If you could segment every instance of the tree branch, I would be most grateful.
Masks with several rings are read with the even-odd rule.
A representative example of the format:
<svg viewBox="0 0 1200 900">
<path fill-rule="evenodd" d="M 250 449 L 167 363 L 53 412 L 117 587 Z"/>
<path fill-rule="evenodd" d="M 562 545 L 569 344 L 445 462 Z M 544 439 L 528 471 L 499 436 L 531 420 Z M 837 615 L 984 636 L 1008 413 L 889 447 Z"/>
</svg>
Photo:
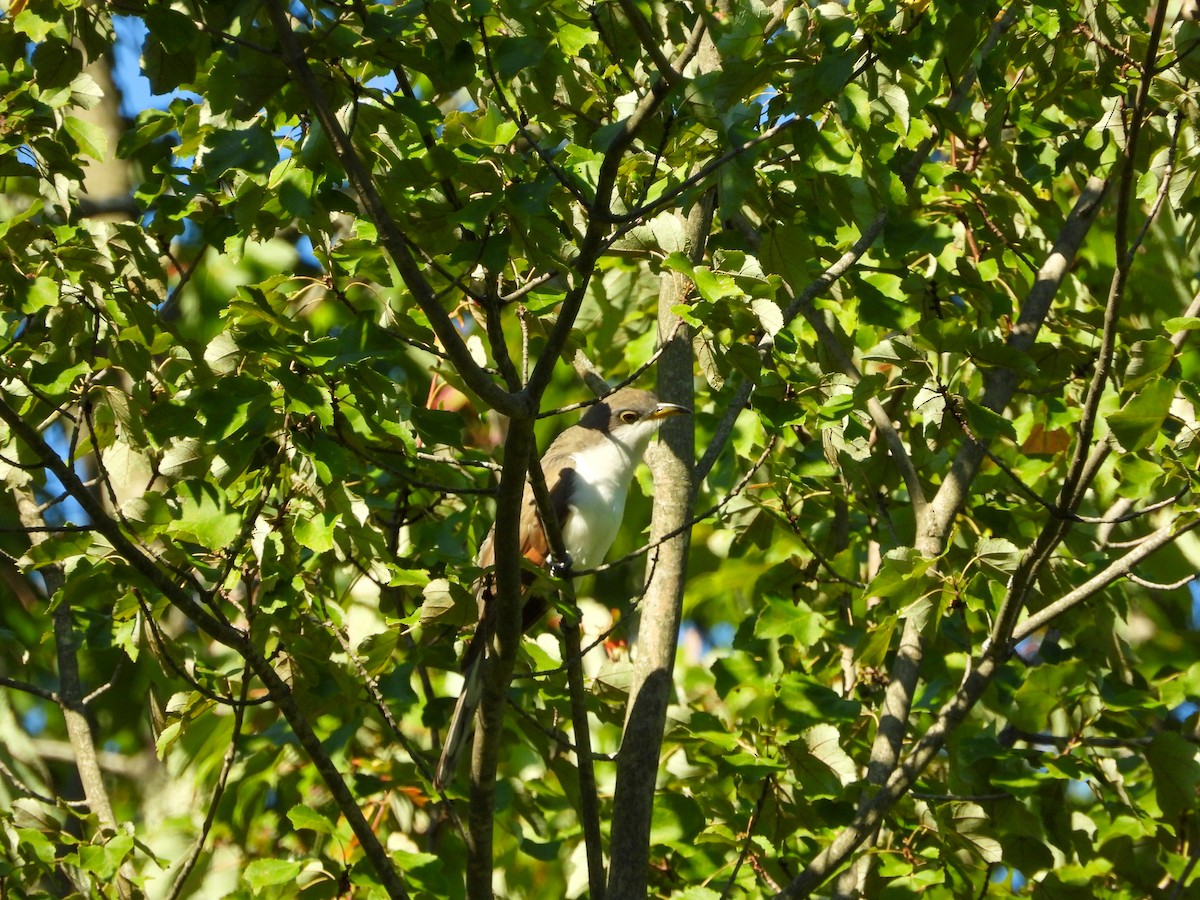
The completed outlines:
<svg viewBox="0 0 1200 900">
<path fill-rule="evenodd" d="M 643 48 L 650 57 L 661 77 L 673 88 L 681 82 L 681 74 L 672 65 L 663 52 L 655 38 L 650 26 L 633 0 L 618 0 L 620 6 Z"/>
<path fill-rule="evenodd" d="M 558 317 L 526 386 L 526 393 L 533 397 L 540 397 L 548 383 L 556 361 L 569 336 L 581 306 L 596 262 L 605 247 L 604 232 L 610 219 L 616 181 L 622 157 L 635 138 L 668 96 L 670 84 L 660 77 L 652 86 L 610 141 L 600 166 L 594 200 L 588 210 L 587 228 L 575 260 L 576 279 L 563 302 Z M 672 64 L 677 69 L 682 69 L 698 51 L 701 39 L 706 32 L 703 20 L 698 18 L 687 43 Z"/>
<path fill-rule="evenodd" d="M 467 385 L 489 405 L 508 416 L 530 415 L 532 411 L 527 398 L 503 390 L 476 364 L 460 334 L 441 305 L 415 259 L 410 242 L 391 215 L 348 135 L 331 108 L 299 43 L 280 0 L 267 0 L 266 9 L 277 36 L 285 63 L 291 68 L 312 105 L 314 113 L 336 148 L 340 161 L 366 212 L 378 228 L 381 239 L 411 295 L 426 317 L 448 356 Z"/>
<path fill-rule="evenodd" d="M 118 827 L 98 759 L 95 739 L 87 716 L 79 670 L 76 640 L 69 599 L 63 594 L 53 608 L 52 616 L 59 682 L 56 700 L 63 717 L 76 771 L 89 809 L 96 816 L 101 832 L 116 835 Z M 19 488 L 13 492 L 19 518 L 24 526 L 35 526 L 41 523 L 36 502 L 28 488 Z M 55 564 L 40 568 L 50 601 L 58 594 L 63 586 L 62 568 Z M 127 861 L 120 866 L 116 884 L 118 895 L 124 900 L 133 897 L 133 866 Z M 45 533 L 35 532 L 30 535 L 31 546 L 36 546 L 47 539 Z"/>
<path fill-rule="evenodd" d="M 652 514 L 651 543 L 673 532 L 655 551 L 655 563 L 648 572 L 622 742 L 618 755 L 610 852 L 609 897 L 634 898 L 646 895 L 653 804 L 668 705 L 673 689 L 673 672 L 691 533 L 687 526 L 695 501 L 695 422 L 689 415 L 664 423 L 661 442 L 648 457 L 656 485 Z M 682 327 L 673 309 L 688 286 L 684 275 L 669 270 L 661 275 L 658 305 L 658 334 L 664 349 L 658 367 L 658 394 L 666 401 L 694 408 L 693 365 L 690 329 Z M 694 264 L 704 258 L 715 207 L 715 192 L 710 191 L 690 212 L 685 225 L 685 245 Z"/>
<path fill-rule="evenodd" d="M 1127 555 L 1109 565 L 1085 584 L 1022 623 L 1007 644 L 991 644 L 969 668 L 954 696 L 941 707 L 929 728 L 892 774 L 887 783 L 861 806 L 852 822 L 778 895 L 777 899 L 806 897 L 844 864 L 850 856 L 876 829 L 889 809 L 908 792 L 912 785 L 943 748 L 948 737 L 965 718 L 1002 668 L 1017 644 L 1053 619 L 1076 606 L 1126 575 L 1134 566 L 1184 533 L 1200 526 L 1199 520 L 1178 527 L 1173 523 L 1157 531 Z"/>
<path fill-rule="evenodd" d="M 9 427 L 13 435 L 27 445 L 81 506 L 98 531 L 124 560 L 140 573 L 174 606 L 186 615 L 206 634 L 241 655 L 263 683 L 333 796 L 385 888 L 392 898 L 407 898 L 407 892 L 386 851 L 374 834 L 332 759 L 299 707 L 290 689 L 268 660 L 260 654 L 246 633 L 210 615 L 193 597 L 190 592 L 172 580 L 159 562 L 149 557 L 130 540 L 103 506 L 37 432 L 4 400 L 0 399 L 0 417 Z"/>
<path fill-rule="evenodd" d="M 495 595 L 488 601 L 495 605 L 494 647 L 481 655 L 483 689 L 471 757 L 468 820 L 467 896 L 473 900 L 492 898 L 494 794 L 506 699 L 522 634 L 521 621 L 522 582 L 519 520 L 529 459 L 534 447 L 533 422 L 531 418 L 512 419 L 505 443 L 505 460 L 498 490 L 493 540 L 495 553 Z"/>
</svg>

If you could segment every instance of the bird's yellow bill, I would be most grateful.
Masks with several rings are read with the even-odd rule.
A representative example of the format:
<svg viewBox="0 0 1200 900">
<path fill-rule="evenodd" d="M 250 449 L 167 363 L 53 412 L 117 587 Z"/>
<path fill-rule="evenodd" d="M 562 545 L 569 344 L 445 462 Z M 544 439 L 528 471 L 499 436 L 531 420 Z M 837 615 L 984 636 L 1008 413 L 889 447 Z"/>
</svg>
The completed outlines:
<svg viewBox="0 0 1200 900">
<path fill-rule="evenodd" d="M 661 419 L 675 415 L 690 414 L 690 409 L 676 404 L 666 403 L 659 403 L 654 410 L 647 418 L 653 420 Z"/>
</svg>

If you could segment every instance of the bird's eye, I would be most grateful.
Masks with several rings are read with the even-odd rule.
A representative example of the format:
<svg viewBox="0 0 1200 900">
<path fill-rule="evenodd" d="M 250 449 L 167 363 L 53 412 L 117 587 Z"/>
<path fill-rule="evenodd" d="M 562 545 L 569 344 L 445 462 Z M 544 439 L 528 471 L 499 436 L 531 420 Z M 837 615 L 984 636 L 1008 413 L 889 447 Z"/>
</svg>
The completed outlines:
<svg viewBox="0 0 1200 900">
<path fill-rule="evenodd" d="M 639 417 L 636 411 L 630 410 L 620 412 L 619 417 L 623 423 L 631 424 L 637 421 Z"/>
</svg>

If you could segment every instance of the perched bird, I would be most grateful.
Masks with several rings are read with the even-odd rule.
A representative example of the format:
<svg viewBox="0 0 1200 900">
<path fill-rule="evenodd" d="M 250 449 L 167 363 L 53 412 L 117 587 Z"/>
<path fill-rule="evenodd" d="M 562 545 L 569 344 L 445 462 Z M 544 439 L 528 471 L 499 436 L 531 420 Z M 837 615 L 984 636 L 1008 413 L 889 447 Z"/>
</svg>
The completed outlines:
<svg viewBox="0 0 1200 900">
<path fill-rule="evenodd" d="M 649 391 L 627 388 L 616 391 L 588 409 L 577 425 L 567 428 L 551 444 L 540 461 L 569 560 L 553 560 L 530 483 L 525 486 L 519 523 L 519 544 L 522 555 L 535 564 L 569 572 L 590 569 L 602 563 L 621 527 L 629 484 L 651 440 L 666 417 L 690 412 L 683 406 L 661 402 Z M 491 638 L 494 631 L 493 576 L 487 571 L 475 585 L 479 619 L 462 661 L 464 683 L 451 720 L 433 783 L 439 791 L 452 780 L 459 752 L 473 731 L 475 715 L 482 693 L 483 659 L 492 651 Z M 530 597 L 523 610 L 523 625 L 527 629 L 546 611 L 545 599 Z M 479 548 L 478 564 L 486 570 L 494 567 L 494 526 Z"/>
</svg>

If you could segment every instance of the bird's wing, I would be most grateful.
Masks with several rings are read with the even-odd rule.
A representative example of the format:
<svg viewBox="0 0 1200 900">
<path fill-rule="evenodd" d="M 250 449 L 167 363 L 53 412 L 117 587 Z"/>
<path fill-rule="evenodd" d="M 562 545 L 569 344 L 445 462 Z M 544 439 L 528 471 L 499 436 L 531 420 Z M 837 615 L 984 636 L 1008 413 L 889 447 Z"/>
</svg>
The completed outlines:
<svg viewBox="0 0 1200 900">
<path fill-rule="evenodd" d="M 488 643 L 492 629 L 491 602 L 495 586 L 494 568 L 495 562 L 494 525 L 481 544 L 476 563 L 487 571 L 475 583 L 478 620 L 475 633 L 464 655 L 462 664 L 465 670 Z M 520 550 L 523 557 L 540 567 L 544 567 L 550 555 L 550 548 L 538 513 L 532 485 L 525 483 L 519 522 Z M 575 472 L 571 455 L 556 451 L 553 443 L 542 459 L 543 470 L 547 475 L 547 487 L 560 527 L 565 523 L 569 510 L 568 500 Z M 522 617 L 524 628 L 528 629 L 546 610 L 544 599 Z M 523 577 L 527 586 L 533 579 L 527 572 Z"/>
<path fill-rule="evenodd" d="M 547 479 L 547 488 L 560 529 L 565 523 L 569 510 L 569 499 L 576 474 L 573 457 L 569 454 L 556 452 L 553 443 L 542 459 L 542 467 Z M 521 548 L 522 555 L 538 566 L 545 566 L 551 554 L 550 546 L 540 519 L 532 486 L 527 483 L 523 497 L 520 522 Z"/>
</svg>

